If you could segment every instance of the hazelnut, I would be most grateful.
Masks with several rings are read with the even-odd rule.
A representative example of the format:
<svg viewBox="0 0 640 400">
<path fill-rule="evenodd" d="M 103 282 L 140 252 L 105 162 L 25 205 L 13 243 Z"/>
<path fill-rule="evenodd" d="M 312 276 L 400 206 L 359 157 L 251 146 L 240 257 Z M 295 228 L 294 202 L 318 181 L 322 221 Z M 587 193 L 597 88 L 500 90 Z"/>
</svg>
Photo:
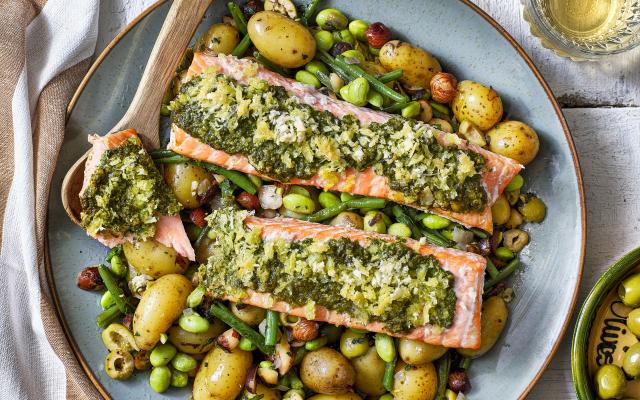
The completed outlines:
<svg viewBox="0 0 640 400">
<path fill-rule="evenodd" d="M 89 291 L 93 291 L 102 290 L 104 287 L 104 283 L 102 279 L 96 266 L 92 266 L 84 269 L 78 274 L 77 279 L 77 286 L 81 289 Z"/>
<path fill-rule="evenodd" d="M 468 376 L 465 370 L 461 369 L 456 369 L 449 374 L 448 379 L 448 385 L 449 389 L 457 393 L 461 392 L 466 393 L 471 387 L 470 381 Z"/>
<path fill-rule="evenodd" d="M 205 218 L 206 214 L 203 208 L 201 206 L 190 211 L 189 217 L 190 217 L 191 222 L 192 222 L 199 227 L 203 228 L 206 224 Z"/>
<path fill-rule="evenodd" d="M 457 79 L 451 73 L 439 72 L 433 76 L 430 82 L 431 95 L 434 101 L 445 104 L 450 103 L 456 96 Z"/>
<path fill-rule="evenodd" d="M 374 48 L 380 48 L 391 39 L 391 32 L 387 26 L 380 22 L 376 22 L 371 24 L 370 24 L 365 33 L 366 38 L 369 45 Z"/>
<path fill-rule="evenodd" d="M 303 318 L 301 318 L 291 327 L 292 331 L 292 336 L 294 340 L 304 342 L 309 341 L 314 339 L 318 336 L 319 330 L 319 325 L 315 321 L 311 321 Z"/>
<path fill-rule="evenodd" d="M 260 205 L 259 200 L 257 196 L 244 191 L 237 195 L 236 200 L 243 208 L 253 210 L 257 209 Z"/>
</svg>

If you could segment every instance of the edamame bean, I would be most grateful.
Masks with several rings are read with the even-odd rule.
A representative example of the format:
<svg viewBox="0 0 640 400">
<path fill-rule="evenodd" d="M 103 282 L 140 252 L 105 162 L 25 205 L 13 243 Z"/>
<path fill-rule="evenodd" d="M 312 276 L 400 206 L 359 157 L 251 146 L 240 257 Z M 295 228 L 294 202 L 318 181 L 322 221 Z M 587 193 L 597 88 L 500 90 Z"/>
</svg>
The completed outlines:
<svg viewBox="0 0 640 400">
<path fill-rule="evenodd" d="M 316 89 L 321 87 L 321 84 L 319 80 L 316 76 L 309 72 L 305 70 L 299 70 L 298 72 L 297 70 L 295 77 L 296 81 L 315 87 Z"/>
<path fill-rule="evenodd" d="M 101 297 L 100 302 L 100 304 L 103 310 L 105 310 L 115 304 L 115 301 L 110 291 L 106 291 Z"/>
<path fill-rule="evenodd" d="M 173 359 L 177 352 L 177 349 L 172 345 L 168 343 L 164 343 L 156 346 L 152 351 L 150 355 L 150 361 L 152 366 L 157 367 L 165 366 Z"/>
<path fill-rule="evenodd" d="M 182 314 L 179 320 L 179 326 L 184 330 L 188 332 L 195 333 L 201 333 L 206 332 L 209 328 L 209 324 L 208 320 L 207 320 L 196 313 L 191 313 L 187 314 Z"/>
<path fill-rule="evenodd" d="M 258 176 L 252 175 L 247 175 L 248 179 L 253 183 L 256 188 L 260 188 L 262 185 L 262 181 Z"/>
<path fill-rule="evenodd" d="M 194 308 L 201 304 L 202 303 L 205 292 L 205 291 L 204 287 L 200 286 L 197 287 L 197 288 L 192 291 L 189 295 L 187 299 L 187 306 L 190 308 Z"/>
<path fill-rule="evenodd" d="M 369 341 L 367 337 L 366 333 L 356 332 L 350 329 L 346 329 L 342 334 L 340 340 L 340 350 L 343 355 L 349 359 L 357 357 L 366 353 L 369 347 Z"/>
<path fill-rule="evenodd" d="M 150 374 L 149 379 L 149 383 L 152 389 L 158 393 L 162 393 L 166 391 L 169 387 L 171 382 L 171 372 L 169 368 L 164 366 L 153 368 Z"/>
<path fill-rule="evenodd" d="M 381 359 L 388 363 L 392 362 L 396 356 L 396 350 L 394 340 L 390 336 L 380 333 L 376 333 L 375 338 L 375 347 L 377 352 Z"/>
<path fill-rule="evenodd" d="M 311 198 L 311 193 L 305 188 L 301 186 L 297 185 L 293 185 L 289 187 L 288 193 L 293 193 L 303 195 L 303 196 Z"/>
<path fill-rule="evenodd" d="M 327 337 L 326 336 L 322 336 L 310 341 L 309 341 L 305 343 L 305 349 L 309 351 L 317 350 L 318 349 L 326 345 L 328 341 Z"/>
<path fill-rule="evenodd" d="M 313 74 L 315 76 L 317 72 L 321 72 L 326 75 L 328 76 L 329 75 L 329 71 L 325 64 L 320 61 L 316 60 L 311 61 L 305 65 L 305 69 L 309 72 Z"/>
<path fill-rule="evenodd" d="M 283 399 L 284 400 L 304 400 L 305 398 L 305 394 L 303 390 L 297 389 L 291 389 L 284 394 Z"/>
<path fill-rule="evenodd" d="M 348 84 L 344 86 L 340 89 L 340 94 L 344 100 L 352 104 L 359 106 L 364 106 L 367 102 L 367 98 L 369 90 L 369 85 L 368 81 L 364 78 L 358 77 Z"/>
<path fill-rule="evenodd" d="M 252 351 L 256 349 L 257 347 L 252 341 L 244 337 L 241 337 L 238 347 L 242 350 L 247 351 Z"/>
<path fill-rule="evenodd" d="M 354 20 L 349 23 L 348 28 L 351 33 L 357 40 L 361 41 L 366 42 L 367 40 L 365 33 L 370 24 L 362 20 Z"/>
<path fill-rule="evenodd" d="M 353 49 L 345 51 L 341 54 L 342 57 L 349 58 L 358 59 L 359 63 L 363 63 L 365 60 L 364 56 L 360 51 Z"/>
<path fill-rule="evenodd" d="M 197 360 L 190 355 L 183 353 L 177 353 L 171 361 L 171 364 L 175 370 L 183 372 L 189 372 L 193 370 L 197 367 Z"/>
<path fill-rule="evenodd" d="M 184 372 L 176 370 L 174 370 L 171 374 L 171 378 L 170 382 L 170 386 L 179 388 L 186 387 L 188 383 L 188 374 Z"/>
<path fill-rule="evenodd" d="M 341 202 L 339 198 L 335 195 L 329 192 L 321 192 L 318 197 L 318 201 L 323 208 L 326 208 L 334 206 L 340 203 Z"/>
<path fill-rule="evenodd" d="M 123 277 L 125 276 L 127 272 L 127 268 L 125 264 L 123 263 L 121 258 L 117 255 L 113 255 L 110 261 L 111 265 L 111 270 L 115 275 L 119 277 Z"/>
<path fill-rule="evenodd" d="M 348 20 L 346 16 L 340 11 L 334 8 L 328 8 L 320 11 L 316 16 L 316 22 L 319 27 L 325 30 L 333 31 L 345 29 L 348 24 Z"/>
<path fill-rule="evenodd" d="M 380 93 L 376 91 L 371 89 L 369 92 L 367 99 L 367 102 L 375 107 L 380 108 L 383 106 L 384 102 L 384 98 Z"/>
<path fill-rule="evenodd" d="M 354 195 L 345 192 L 341 192 L 340 195 L 340 200 L 343 202 L 345 202 L 353 199 L 354 197 Z"/>
<path fill-rule="evenodd" d="M 411 237 L 412 232 L 411 231 L 411 230 L 406 224 L 402 223 L 394 223 L 388 227 L 388 229 L 387 233 L 394 236 L 403 237 Z"/>
<path fill-rule="evenodd" d="M 500 247 L 495 250 L 494 254 L 500 259 L 506 261 L 510 260 L 514 258 L 514 253 L 506 247 Z"/>
<path fill-rule="evenodd" d="M 380 233 L 386 233 L 387 229 L 383 213 L 379 211 L 370 211 L 365 214 L 364 221 L 364 231 L 370 231 Z"/>
<path fill-rule="evenodd" d="M 319 30 L 314 36 L 316 43 L 319 48 L 323 50 L 328 51 L 332 48 L 335 42 L 332 33 L 328 31 L 324 30 Z"/>
<path fill-rule="evenodd" d="M 315 210 L 315 204 L 311 198 L 295 193 L 290 193 L 283 197 L 283 204 L 285 208 L 289 210 L 300 214 L 307 215 L 312 214 Z"/>
<path fill-rule="evenodd" d="M 393 396 L 391 394 L 387 393 L 388 394 L 385 394 L 379 397 L 379 400 L 393 400 Z"/>
<path fill-rule="evenodd" d="M 422 224 L 426 227 L 430 229 L 439 230 L 447 227 L 452 223 L 448 219 L 434 214 L 429 214 L 422 220 Z"/>
<path fill-rule="evenodd" d="M 333 35 L 334 39 L 337 43 L 342 42 L 348 43 L 352 46 L 356 45 L 355 44 L 355 39 L 351 33 L 348 29 L 344 29 L 342 30 L 333 32 Z"/>
<path fill-rule="evenodd" d="M 401 115 L 405 118 L 413 118 L 419 115 L 421 111 L 421 109 L 420 104 L 416 101 L 412 101 L 402 108 L 401 113 Z"/>
<path fill-rule="evenodd" d="M 505 191 L 511 192 L 519 189 L 523 186 L 524 182 L 524 178 L 520 175 L 516 175 L 509 183 L 505 188 Z"/>
</svg>

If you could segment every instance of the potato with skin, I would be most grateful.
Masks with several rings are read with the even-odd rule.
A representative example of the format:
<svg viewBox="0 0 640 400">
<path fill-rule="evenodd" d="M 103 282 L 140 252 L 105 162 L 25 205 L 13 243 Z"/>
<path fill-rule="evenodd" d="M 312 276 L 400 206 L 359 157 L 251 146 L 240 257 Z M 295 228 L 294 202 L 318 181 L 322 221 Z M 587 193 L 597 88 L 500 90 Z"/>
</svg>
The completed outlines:
<svg viewBox="0 0 640 400">
<path fill-rule="evenodd" d="M 392 392 L 395 400 L 434 400 L 437 390 L 437 375 L 435 367 L 432 363 L 428 363 L 418 366 L 411 366 L 400 361 L 396 366 L 394 378 L 394 384 Z"/>
<path fill-rule="evenodd" d="M 524 123 L 512 120 L 499 123 L 486 133 L 489 140 L 489 149 L 493 152 L 513 159 L 524 165 L 530 163 L 537 155 L 539 148 L 539 138 L 536 132 L 530 127 Z"/>
<path fill-rule="evenodd" d="M 315 395 L 309 398 L 308 400 L 362 400 L 362 397 L 354 393 L 344 393 L 346 394 L 331 395 L 327 395 L 323 394 Z"/>
<path fill-rule="evenodd" d="M 237 348 L 228 352 L 218 347 L 214 347 L 204 358 L 194 380 L 193 389 L 193 396 L 194 400 L 233 400 L 240 394 L 244 386 L 246 379 L 248 370 L 251 366 L 252 362 L 252 353 L 241 350 Z"/>
<path fill-rule="evenodd" d="M 260 400 L 280 400 L 281 398 L 281 393 L 278 389 L 270 388 L 266 386 L 261 384 L 257 384 L 255 396 L 262 396 Z"/>
<path fill-rule="evenodd" d="M 315 392 L 322 394 L 338 394 L 348 392 L 353 386 L 355 382 L 355 371 L 353 367 L 345 357 L 337 351 L 327 347 L 323 347 L 318 350 L 307 353 L 303 359 L 300 368 L 300 378 L 306 386 Z"/>
<path fill-rule="evenodd" d="M 420 365 L 437 360 L 445 354 L 447 350 L 447 348 L 414 340 L 402 338 L 399 342 L 398 348 L 401 359 L 408 364 L 413 365 Z"/>
<path fill-rule="evenodd" d="M 316 41 L 308 29 L 299 23 L 279 13 L 271 11 L 262 11 L 255 14 L 249 19 L 247 27 L 249 36 L 254 45 L 263 56 L 278 65 L 287 68 L 297 68 L 303 66 L 314 58 L 316 51 Z"/>
<path fill-rule="evenodd" d="M 134 313 L 132 329 L 138 348 L 142 350 L 149 350 L 153 348 L 159 340 L 161 334 L 166 332 L 175 320 L 181 315 L 183 310 L 186 306 L 186 300 L 192 289 L 191 283 L 185 276 L 177 274 L 169 274 L 161 277 L 146 289 Z"/>
<path fill-rule="evenodd" d="M 477 126 L 480 130 L 485 131 L 491 128 L 502 119 L 503 113 L 503 107 L 501 99 L 495 90 L 480 83 L 468 80 L 465 80 L 458 83 L 456 96 L 451 104 L 452 109 L 455 116 L 458 121 L 462 121 L 467 120 Z"/>
<path fill-rule="evenodd" d="M 212 185 L 214 181 L 213 176 L 201 167 L 188 163 L 174 163 L 164 165 L 164 174 L 165 180 L 175 195 L 178 201 L 187 209 L 193 209 L 199 207 L 201 204 L 198 197 L 206 192 Z"/>
<path fill-rule="evenodd" d="M 380 50 L 379 57 L 380 62 L 384 68 L 388 71 L 399 69 L 403 69 L 403 74 L 399 81 L 405 86 L 410 89 L 429 88 L 432 77 L 442 70 L 438 60 L 426 51 L 418 47 L 412 46 L 411 44 L 397 40 L 392 40 L 383 45 Z"/>
<path fill-rule="evenodd" d="M 266 314 L 266 310 L 252 305 L 235 303 L 230 303 L 230 309 L 234 315 L 240 319 L 248 325 L 254 327 L 258 326 L 265 318 Z"/>
<path fill-rule="evenodd" d="M 157 278 L 169 274 L 182 274 L 187 269 L 189 262 L 172 248 L 166 246 L 153 239 L 149 239 L 143 242 L 138 242 L 134 243 L 126 242 L 123 245 L 124 254 L 127 261 L 134 270 L 140 274 L 146 274 L 153 278 Z"/>
<path fill-rule="evenodd" d="M 466 357 L 477 358 L 488 352 L 495 344 L 505 327 L 508 317 L 508 309 L 504 300 L 498 296 L 492 296 L 485 300 L 482 305 L 481 320 L 481 344 L 480 348 L 475 350 L 471 349 L 457 349 L 458 353 Z"/>
<path fill-rule="evenodd" d="M 208 50 L 217 54 L 231 54 L 240 41 L 240 33 L 236 28 L 228 24 L 222 23 L 216 23 L 211 26 L 198 40 L 195 45 L 195 49 L 198 51 Z"/>
<path fill-rule="evenodd" d="M 180 352 L 190 354 L 199 354 L 208 352 L 215 344 L 215 339 L 223 332 L 229 328 L 226 325 L 218 319 L 214 319 L 210 324 L 208 330 L 202 333 L 194 333 L 183 330 L 180 326 L 176 325 L 172 326 L 168 332 L 168 336 L 169 342 L 173 344 Z"/>
<path fill-rule="evenodd" d="M 373 346 L 363 355 L 352 359 L 351 361 L 356 373 L 355 387 L 360 391 L 371 396 L 379 396 L 387 392 L 382 383 L 385 369 L 385 363 L 378 355 L 376 350 Z"/>
</svg>

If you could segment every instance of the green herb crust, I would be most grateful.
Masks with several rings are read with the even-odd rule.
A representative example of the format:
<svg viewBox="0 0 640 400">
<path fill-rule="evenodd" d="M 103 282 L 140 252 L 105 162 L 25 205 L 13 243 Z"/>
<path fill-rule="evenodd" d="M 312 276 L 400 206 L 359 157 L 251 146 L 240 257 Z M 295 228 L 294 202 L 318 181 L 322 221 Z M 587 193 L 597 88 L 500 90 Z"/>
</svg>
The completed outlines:
<svg viewBox="0 0 640 400">
<path fill-rule="evenodd" d="M 201 280 L 211 296 L 218 298 L 229 296 L 241 299 L 247 297 L 247 290 L 271 294 L 273 301 L 284 301 L 296 307 L 309 307 L 309 313 L 313 315 L 314 306 L 318 305 L 347 314 L 363 322 L 381 321 L 391 332 L 404 332 L 426 324 L 447 328 L 452 324 L 456 300 L 453 275 L 441 268 L 439 261 L 431 255 L 420 255 L 401 242 L 388 242 L 374 237 L 364 245 L 344 237 L 318 241 L 307 239 L 300 241 L 289 241 L 282 239 L 262 239 L 260 230 L 247 228 L 243 221 L 248 212 L 222 209 L 213 211 L 208 220 L 214 251 L 206 264 L 201 265 L 199 272 Z"/>
<path fill-rule="evenodd" d="M 339 173 L 351 167 L 362 171 L 372 166 L 377 174 L 387 177 L 391 188 L 403 194 L 407 202 L 461 212 L 484 210 L 487 202 L 481 179 L 481 172 L 485 164 L 485 158 L 477 153 L 439 144 L 431 127 L 419 121 L 395 117 L 384 123 L 372 123 L 366 126 L 351 115 L 340 118 L 302 103 L 282 87 L 272 86 L 257 78 L 253 78 L 248 85 L 243 85 L 226 76 L 207 72 L 182 85 L 181 92 L 171 104 L 173 123 L 214 148 L 230 154 L 244 154 L 255 169 L 263 174 L 286 183 L 293 177 L 308 179 L 318 173 Z M 459 139 L 450 135 L 452 144 Z"/>
<path fill-rule="evenodd" d="M 130 234 L 139 241 L 155 235 L 155 225 L 160 215 L 176 215 L 182 207 L 166 184 L 150 157 L 144 150 L 139 137 L 130 137 L 126 142 L 113 149 L 106 150 L 91 177 L 90 183 L 80 199 L 83 210 L 81 214 L 81 223 L 88 233 L 95 236 L 98 232 L 120 237 Z"/>
</svg>

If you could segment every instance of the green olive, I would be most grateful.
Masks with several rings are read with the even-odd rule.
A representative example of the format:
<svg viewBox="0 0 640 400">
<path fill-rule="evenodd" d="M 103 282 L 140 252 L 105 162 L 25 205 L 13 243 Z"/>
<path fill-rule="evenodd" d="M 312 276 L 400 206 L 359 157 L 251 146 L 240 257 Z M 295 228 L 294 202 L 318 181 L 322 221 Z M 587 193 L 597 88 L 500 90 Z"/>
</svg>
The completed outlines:
<svg viewBox="0 0 640 400">
<path fill-rule="evenodd" d="M 531 194 L 521 195 L 520 199 L 521 203 L 519 204 L 518 209 L 525 221 L 530 222 L 541 222 L 544 218 L 546 214 L 546 207 L 543 201 L 536 196 Z"/>
<path fill-rule="evenodd" d="M 245 323 L 250 326 L 254 327 L 259 325 L 261 321 L 265 319 L 266 314 L 266 310 L 261 308 L 250 305 L 239 303 L 231 303 L 230 309 L 234 315 L 240 319 Z"/>
<path fill-rule="evenodd" d="M 634 334 L 635 336 L 640 337 L 640 308 L 639 308 L 632 310 L 629 314 L 627 318 L 627 326 L 630 332 Z"/>
<path fill-rule="evenodd" d="M 354 331 L 350 329 L 346 329 L 342 334 L 340 340 L 340 350 L 343 355 L 349 359 L 360 356 L 366 353 L 369 347 L 369 339 L 365 333 L 359 333 Z"/>
<path fill-rule="evenodd" d="M 108 376 L 114 379 L 121 380 L 126 380 L 131 376 L 134 370 L 134 361 L 131 353 L 124 351 L 111 351 L 107 356 L 105 362 L 105 369 Z"/>
<path fill-rule="evenodd" d="M 595 375 L 595 384 L 598 396 L 603 399 L 618 399 L 622 397 L 626 387 L 627 383 L 625 375 L 621 368 L 616 365 L 608 364 L 599 368 Z"/>
<path fill-rule="evenodd" d="M 624 304 L 630 307 L 634 307 L 635 308 L 640 307 L 640 273 L 631 276 L 623 280 L 619 287 L 618 292 L 619 295 Z"/>
<path fill-rule="evenodd" d="M 195 47 L 198 51 L 208 50 L 218 54 L 231 54 L 240 41 L 240 34 L 236 28 L 228 24 L 220 23 L 215 23 L 197 40 Z"/>
<path fill-rule="evenodd" d="M 363 229 L 364 224 L 363 219 L 361 216 L 353 212 L 346 211 L 339 214 L 330 221 L 330 225 L 335 226 L 347 227 L 352 228 Z"/>
<path fill-rule="evenodd" d="M 199 198 L 202 195 L 212 186 L 213 176 L 201 167 L 187 163 L 175 163 L 173 164 L 168 164 L 164 166 L 164 176 L 167 183 L 174 193 L 179 202 L 189 209 L 198 208 L 201 204 Z"/>
<path fill-rule="evenodd" d="M 623 370 L 627 375 L 635 378 L 640 377 L 640 343 L 634 343 L 626 352 L 623 361 Z"/>
<path fill-rule="evenodd" d="M 399 342 L 398 348 L 401 359 L 408 364 L 413 365 L 419 365 L 435 361 L 444 355 L 448 349 L 442 346 L 433 345 L 420 341 L 408 339 L 400 339 Z"/>
<path fill-rule="evenodd" d="M 365 214 L 364 221 L 364 231 L 370 231 L 380 233 L 386 233 L 387 229 L 383 213 L 379 211 L 370 211 Z"/>
<path fill-rule="evenodd" d="M 508 220 L 511 212 L 511 208 L 505 196 L 501 194 L 496 201 L 491 207 L 493 220 L 493 223 L 497 225 L 501 225 L 505 224 Z"/>
</svg>

